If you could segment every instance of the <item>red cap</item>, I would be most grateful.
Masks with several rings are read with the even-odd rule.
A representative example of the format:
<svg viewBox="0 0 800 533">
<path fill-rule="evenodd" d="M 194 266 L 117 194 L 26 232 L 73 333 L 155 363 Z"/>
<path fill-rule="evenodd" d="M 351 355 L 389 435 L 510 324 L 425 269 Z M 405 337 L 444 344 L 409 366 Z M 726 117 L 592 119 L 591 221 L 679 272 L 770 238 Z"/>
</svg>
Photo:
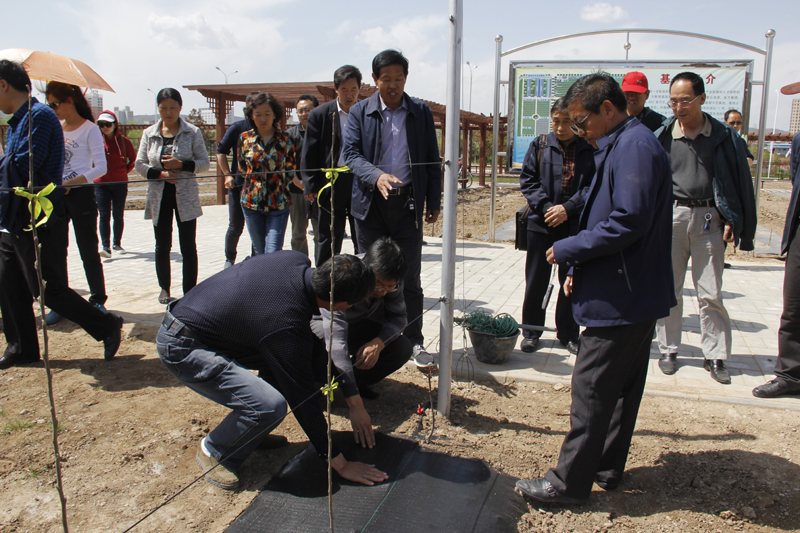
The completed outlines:
<svg viewBox="0 0 800 533">
<path fill-rule="evenodd" d="M 624 77 L 621 86 L 622 92 L 633 92 L 644 93 L 649 90 L 648 81 L 644 73 L 640 72 L 629 72 Z"/>
</svg>

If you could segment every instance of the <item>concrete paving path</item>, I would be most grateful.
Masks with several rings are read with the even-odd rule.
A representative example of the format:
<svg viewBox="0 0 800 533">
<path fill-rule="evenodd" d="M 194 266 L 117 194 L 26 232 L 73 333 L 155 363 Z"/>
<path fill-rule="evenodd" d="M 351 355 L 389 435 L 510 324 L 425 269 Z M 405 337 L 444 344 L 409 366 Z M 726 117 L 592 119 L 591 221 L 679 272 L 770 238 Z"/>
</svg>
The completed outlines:
<svg viewBox="0 0 800 533">
<path fill-rule="evenodd" d="M 777 354 L 777 333 L 782 306 L 783 262 L 760 263 L 734 260 L 724 275 L 725 302 L 733 323 L 733 355 L 728 364 L 732 377 L 732 385 L 716 383 L 702 367 L 697 303 L 689 275 L 684 290 L 684 336 L 678 359 L 680 366 L 676 375 L 666 376 L 657 368 L 658 348 L 653 343 L 646 393 L 667 397 L 708 400 L 800 410 L 800 396 L 760 401 L 751 395 L 752 388 L 773 378 L 773 369 Z M 456 315 L 481 308 L 492 313 L 506 312 L 520 320 L 524 288 L 524 252 L 514 250 L 511 244 L 458 241 L 457 246 L 456 273 Z M 160 323 L 165 307 L 157 302 L 159 292 L 154 265 L 154 237 L 152 222 L 144 220 L 142 211 L 125 211 L 125 229 L 122 242 L 127 254 L 116 254 L 104 263 L 108 300 L 107 307 L 125 317 L 128 332 L 138 324 L 152 326 Z M 467 356 L 476 375 L 490 376 L 501 382 L 510 379 L 569 384 L 574 358 L 555 339 L 555 333 L 545 333 L 536 352 L 528 355 L 518 350 L 520 338 L 510 360 L 502 365 L 487 365 L 476 361 L 471 345 L 467 345 Z M 429 351 L 438 353 L 442 239 L 426 236 L 422 254 L 422 284 L 425 295 L 424 334 Z M 198 221 L 197 233 L 200 282 L 223 269 L 223 245 L 228 217 L 227 206 L 207 206 Z M 69 273 L 72 286 L 82 294 L 87 295 L 87 285 L 74 238 L 70 231 Z M 181 266 L 176 227 L 173 236 L 172 296 L 181 297 Z M 465 355 L 461 329 L 455 327 L 454 372 L 467 366 L 460 358 Z M 238 245 L 238 260 L 249 255 L 250 241 L 246 229 Z M 554 327 L 554 297 L 547 312 L 547 326 Z M 352 244 L 347 238 L 343 245 L 344 252 L 352 252 Z M 290 249 L 290 231 L 286 232 L 284 249 Z"/>
</svg>

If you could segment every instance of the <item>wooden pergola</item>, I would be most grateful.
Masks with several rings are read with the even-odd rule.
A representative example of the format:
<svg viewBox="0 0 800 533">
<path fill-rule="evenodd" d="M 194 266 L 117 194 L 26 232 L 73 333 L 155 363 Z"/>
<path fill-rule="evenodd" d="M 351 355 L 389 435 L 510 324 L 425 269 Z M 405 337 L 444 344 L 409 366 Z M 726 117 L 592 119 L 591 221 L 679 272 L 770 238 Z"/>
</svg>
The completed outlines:
<svg viewBox="0 0 800 533">
<path fill-rule="evenodd" d="M 227 128 L 224 121 L 235 102 L 244 102 L 250 92 L 266 92 L 274 96 L 286 110 L 282 125 L 290 118 L 298 97 L 304 94 L 319 95 L 318 99 L 323 103 L 334 99 L 336 95 L 333 81 L 327 82 L 301 82 L 238 84 L 194 85 L 182 86 L 187 89 L 200 92 L 207 99 L 216 119 L 216 130 L 217 140 L 222 139 Z M 474 133 L 480 132 L 480 161 L 478 166 L 479 184 L 485 187 L 486 169 L 486 159 L 487 131 L 491 126 L 493 117 L 461 110 L 462 158 L 469 163 L 472 159 L 471 146 Z M 444 124 L 446 112 L 446 106 L 435 102 L 424 100 L 431 108 L 436 126 L 442 138 L 442 146 L 444 146 Z M 217 177 L 217 203 L 223 204 L 226 197 L 223 178 Z M 360 89 L 359 100 L 367 98 L 377 91 L 377 87 L 364 83 Z M 501 130 L 500 147 L 505 140 L 505 126 Z M 506 121 L 501 116 L 501 125 Z"/>
</svg>

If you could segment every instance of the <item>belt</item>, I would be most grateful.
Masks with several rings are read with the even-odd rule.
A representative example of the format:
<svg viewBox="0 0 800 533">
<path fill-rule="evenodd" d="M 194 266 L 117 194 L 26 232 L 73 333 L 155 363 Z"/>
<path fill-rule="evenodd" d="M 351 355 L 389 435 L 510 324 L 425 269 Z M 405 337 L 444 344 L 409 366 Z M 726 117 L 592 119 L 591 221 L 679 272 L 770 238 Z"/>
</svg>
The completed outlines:
<svg viewBox="0 0 800 533">
<path fill-rule="evenodd" d="M 674 198 L 674 205 L 678 206 L 691 207 L 715 207 L 715 199 L 705 199 L 701 200 L 693 199 L 686 199 Z"/>
<path fill-rule="evenodd" d="M 393 188 L 387 193 L 391 196 L 396 195 L 406 195 L 411 193 L 412 186 L 408 185 L 410 186 L 406 186 L 397 188 Z"/>
<path fill-rule="evenodd" d="M 162 320 L 162 325 L 174 335 L 178 335 L 202 342 L 204 341 L 193 331 L 187 326 L 172 315 L 170 311 L 166 311 Z"/>
</svg>

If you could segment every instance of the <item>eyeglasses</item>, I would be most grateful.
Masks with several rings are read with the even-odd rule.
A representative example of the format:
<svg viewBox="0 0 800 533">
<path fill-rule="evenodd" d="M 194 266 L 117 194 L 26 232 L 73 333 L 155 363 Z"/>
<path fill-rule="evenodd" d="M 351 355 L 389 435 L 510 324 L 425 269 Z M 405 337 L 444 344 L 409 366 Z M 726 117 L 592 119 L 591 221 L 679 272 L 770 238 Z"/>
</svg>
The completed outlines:
<svg viewBox="0 0 800 533">
<path fill-rule="evenodd" d="M 312 109 L 309 109 L 297 108 L 296 111 L 298 115 L 301 114 L 310 114 L 311 110 Z"/>
<path fill-rule="evenodd" d="M 672 109 L 681 108 L 685 108 L 689 106 L 705 93 L 701 93 L 701 95 L 699 95 L 690 101 L 688 100 L 684 100 L 679 102 L 675 100 L 670 100 L 669 105 Z"/>
<path fill-rule="evenodd" d="M 99 128 L 104 128 L 113 127 L 115 123 L 109 122 L 100 121 L 96 123 Z"/>
<path fill-rule="evenodd" d="M 583 125 L 588 118 L 596 112 L 591 112 L 585 116 L 582 120 L 575 122 L 570 126 L 570 130 L 576 135 L 580 135 L 581 133 L 585 133 L 586 131 Z"/>
<path fill-rule="evenodd" d="M 51 102 L 47 104 L 52 110 L 56 110 L 63 102 Z"/>
<path fill-rule="evenodd" d="M 732 122 L 728 122 L 728 124 L 733 126 L 736 125 L 742 125 L 743 123 L 743 121 L 730 121 Z"/>
<path fill-rule="evenodd" d="M 377 292 L 388 293 L 393 293 L 397 291 L 398 289 L 398 285 L 396 284 L 392 287 L 387 287 L 377 282 L 374 290 Z"/>
</svg>

